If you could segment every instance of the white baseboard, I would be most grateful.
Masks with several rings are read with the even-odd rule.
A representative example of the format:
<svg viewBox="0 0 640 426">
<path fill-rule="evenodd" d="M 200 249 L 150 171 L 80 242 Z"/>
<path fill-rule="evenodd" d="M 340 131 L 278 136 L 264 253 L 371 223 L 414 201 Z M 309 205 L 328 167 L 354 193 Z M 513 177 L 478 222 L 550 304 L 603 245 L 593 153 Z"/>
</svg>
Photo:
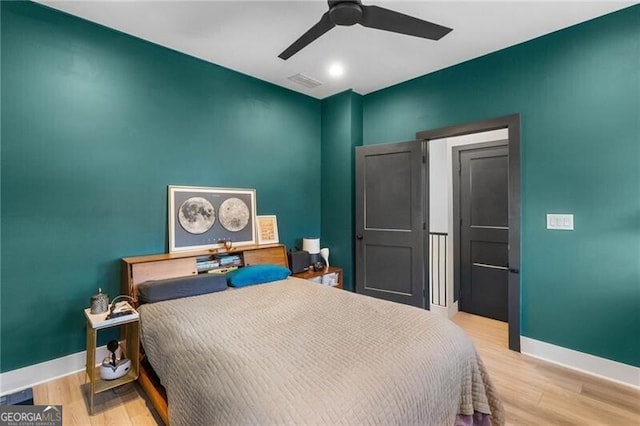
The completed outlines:
<svg viewBox="0 0 640 426">
<path fill-rule="evenodd" d="M 86 350 L 59 358 L 33 365 L 6 372 L 0 374 L 0 395 L 5 395 L 49 381 L 85 370 L 86 360 Z M 97 347 L 95 364 L 100 363 L 109 353 L 105 346 Z"/>
<path fill-rule="evenodd" d="M 433 304 L 430 305 L 430 311 L 443 317 L 450 319 L 455 316 L 458 311 L 458 302 L 455 302 L 448 307 L 445 307 Z"/>
<path fill-rule="evenodd" d="M 454 301 L 450 306 L 448 314 L 448 318 L 450 319 L 454 317 L 459 311 L 458 301 Z"/>
<path fill-rule="evenodd" d="M 640 389 L 640 368 L 584 353 L 521 336 L 521 353 L 574 370 L 638 389 Z"/>
<path fill-rule="evenodd" d="M 433 304 L 429 307 L 431 312 L 436 314 L 445 318 L 448 318 L 448 308 L 446 307 L 441 306 Z"/>
</svg>

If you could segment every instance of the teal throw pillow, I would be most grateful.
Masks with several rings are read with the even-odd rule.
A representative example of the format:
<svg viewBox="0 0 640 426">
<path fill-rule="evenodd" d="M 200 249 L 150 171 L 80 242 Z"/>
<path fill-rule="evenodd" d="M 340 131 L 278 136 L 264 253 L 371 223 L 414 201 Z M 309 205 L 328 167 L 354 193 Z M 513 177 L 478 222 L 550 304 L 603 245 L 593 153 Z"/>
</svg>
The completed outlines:
<svg viewBox="0 0 640 426">
<path fill-rule="evenodd" d="M 236 287 L 241 287 L 281 280 L 287 278 L 291 273 L 289 269 L 278 265 L 268 264 L 264 264 L 260 265 L 252 265 L 239 268 L 226 274 L 227 282 L 229 286 Z"/>
</svg>

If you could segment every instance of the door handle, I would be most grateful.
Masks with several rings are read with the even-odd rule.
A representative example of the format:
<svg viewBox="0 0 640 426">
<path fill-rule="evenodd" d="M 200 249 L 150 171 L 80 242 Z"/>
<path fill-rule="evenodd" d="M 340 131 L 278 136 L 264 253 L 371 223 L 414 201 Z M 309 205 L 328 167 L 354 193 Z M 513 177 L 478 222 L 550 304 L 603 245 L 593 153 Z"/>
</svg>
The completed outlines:
<svg viewBox="0 0 640 426">
<path fill-rule="evenodd" d="M 511 268 L 509 268 L 509 271 L 510 273 L 519 274 L 519 269 Z"/>
<path fill-rule="evenodd" d="M 362 240 L 363 239 L 363 235 L 359 234 L 357 234 L 356 237 L 358 240 Z"/>
</svg>

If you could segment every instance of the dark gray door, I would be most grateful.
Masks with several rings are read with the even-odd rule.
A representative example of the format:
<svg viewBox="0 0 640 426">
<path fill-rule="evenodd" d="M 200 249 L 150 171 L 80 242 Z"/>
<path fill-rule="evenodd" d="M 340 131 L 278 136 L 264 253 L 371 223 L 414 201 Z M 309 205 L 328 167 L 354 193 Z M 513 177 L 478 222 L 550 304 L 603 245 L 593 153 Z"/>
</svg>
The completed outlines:
<svg viewBox="0 0 640 426">
<path fill-rule="evenodd" d="M 356 147 L 356 291 L 361 294 L 420 307 L 425 307 L 424 293 L 427 285 L 424 267 L 426 256 L 425 229 L 428 194 L 423 191 L 426 186 L 426 164 L 422 141 L 408 142 L 360 147 Z"/>
<path fill-rule="evenodd" d="M 508 260 L 509 256 L 508 243 L 509 230 L 508 189 L 508 149 L 507 145 L 499 146 L 491 145 L 473 149 L 457 148 L 459 163 L 459 175 L 460 253 L 459 259 L 460 295 L 460 307 L 463 311 L 507 322 L 508 304 L 508 277 L 509 273 Z M 500 144 L 508 142 L 503 140 Z"/>
</svg>

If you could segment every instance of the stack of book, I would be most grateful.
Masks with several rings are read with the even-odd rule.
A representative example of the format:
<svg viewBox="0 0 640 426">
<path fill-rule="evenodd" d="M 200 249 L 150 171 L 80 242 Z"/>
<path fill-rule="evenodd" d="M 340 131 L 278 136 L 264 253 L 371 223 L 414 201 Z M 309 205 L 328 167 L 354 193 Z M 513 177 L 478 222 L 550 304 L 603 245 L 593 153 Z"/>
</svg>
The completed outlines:
<svg viewBox="0 0 640 426">
<path fill-rule="evenodd" d="M 220 263 L 218 259 L 213 259 L 209 257 L 204 257 L 202 258 L 197 258 L 196 262 L 197 268 L 197 272 L 200 273 L 207 272 L 213 269 L 220 267 Z"/>
<path fill-rule="evenodd" d="M 240 266 L 242 265 L 242 261 L 240 256 L 238 255 L 220 255 L 215 257 L 219 263 L 219 266 L 222 267 L 236 266 Z"/>
</svg>

